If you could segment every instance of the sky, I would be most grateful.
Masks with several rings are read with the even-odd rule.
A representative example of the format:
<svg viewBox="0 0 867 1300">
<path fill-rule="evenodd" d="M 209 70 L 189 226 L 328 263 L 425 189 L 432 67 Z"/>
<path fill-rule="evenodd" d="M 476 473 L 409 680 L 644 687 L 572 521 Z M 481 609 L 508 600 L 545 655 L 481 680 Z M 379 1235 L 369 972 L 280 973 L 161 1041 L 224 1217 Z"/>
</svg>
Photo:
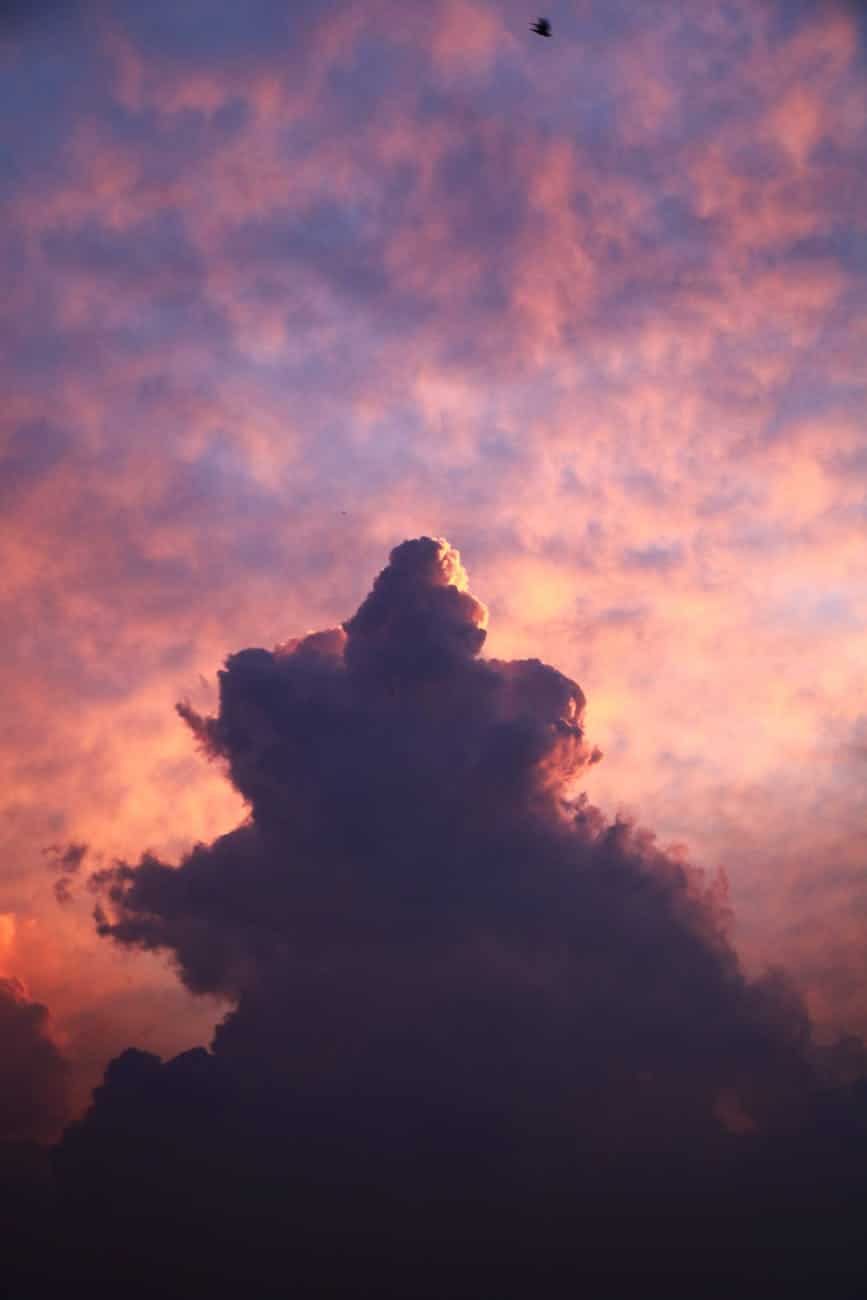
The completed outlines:
<svg viewBox="0 0 867 1300">
<path fill-rule="evenodd" d="M 535 15 L 513 1 L 347 2 L 50 0 L 0 10 L 0 277 L 0 616 L 6 652 L 0 730 L 0 980 L 22 1061 L 14 1096 L 38 1096 L 11 1135 L 47 1139 L 85 1109 L 110 1060 L 130 1046 L 166 1058 L 207 1042 L 249 989 L 241 977 L 194 977 L 176 930 L 136 928 L 136 887 L 115 874 L 145 861 L 177 865 L 243 823 L 254 804 L 225 736 L 217 743 L 203 720 L 222 709 L 218 671 L 242 649 L 275 647 L 349 621 L 404 540 L 440 538 L 452 579 L 486 609 L 482 662 L 543 661 L 580 689 L 589 761 L 556 772 L 559 795 L 585 794 L 607 820 L 634 828 L 642 862 L 658 853 L 710 890 L 744 980 L 789 980 L 820 1044 L 867 1033 L 867 400 L 867 14 L 851 0 L 553 3 L 550 41 L 529 32 Z M 338 803 L 365 785 L 335 758 L 342 785 L 316 769 Z M 729 1102 L 735 1129 L 759 1124 L 742 1099 Z M 422 826 L 427 797 L 420 786 L 405 796 Z"/>
</svg>

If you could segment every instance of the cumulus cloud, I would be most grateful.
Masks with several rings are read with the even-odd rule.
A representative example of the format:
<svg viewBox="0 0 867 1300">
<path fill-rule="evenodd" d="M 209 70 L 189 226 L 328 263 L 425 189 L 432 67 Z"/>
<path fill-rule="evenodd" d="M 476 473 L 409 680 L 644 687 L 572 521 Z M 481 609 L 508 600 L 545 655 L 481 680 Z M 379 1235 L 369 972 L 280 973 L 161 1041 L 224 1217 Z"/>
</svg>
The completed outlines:
<svg viewBox="0 0 867 1300">
<path fill-rule="evenodd" d="M 501 1237 L 510 1214 L 538 1250 L 541 1218 L 587 1214 L 641 1238 L 650 1200 L 671 1226 L 694 1194 L 703 1233 L 726 1202 L 722 1193 L 731 1141 L 787 1142 L 812 1125 L 821 1078 L 802 1001 L 782 972 L 748 981 L 730 941 L 725 880 L 708 879 L 681 854 L 661 851 L 651 833 L 603 817 L 575 788 L 576 777 L 601 755 L 585 739 L 585 698 L 577 684 L 538 660 L 483 659 L 487 610 L 470 592 L 459 554 L 443 540 L 424 537 L 398 545 L 358 612 L 340 627 L 230 656 L 220 676 L 220 708 L 215 718 L 179 706 L 202 747 L 223 764 L 250 808 L 245 823 L 172 866 L 151 855 L 94 874 L 98 928 L 119 945 L 168 953 L 191 991 L 229 998 L 233 1004 L 210 1045 L 168 1062 L 132 1049 L 112 1064 L 86 1118 L 67 1133 L 57 1158 L 63 1184 L 91 1207 L 108 1205 L 118 1176 L 135 1188 L 136 1205 L 159 1203 L 198 1233 L 214 1213 L 248 1246 L 284 1215 L 339 1255 L 365 1239 L 417 1244 L 428 1233 L 453 1238 L 465 1210 L 478 1237 Z M 857 1104 L 832 1104 L 834 1122 L 855 1133 Z M 766 1189 L 739 1206 L 741 1217 L 761 1212 Z M 664 1186 L 674 1166 L 676 1193 Z"/>
<path fill-rule="evenodd" d="M 400 1086 L 475 1107 L 511 1105 L 519 1093 L 535 1108 L 543 1095 L 549 1123 L 599 1139 L 661 1140 L 644 1113 L 655 1108 L 667 1134 L 711 1130 L 719 1089 L 746 1089 L 754 1106 L 769 1079 L 796 1066 L 802 1014 L 744 982 L 726 936 L 726 912 L 716 887 L 623 822 L 610 826 L 586 802 L 569 802 L 574 778 L 599 755 L 584 739 L 584 696 L 577 684 L 537 660 L 505 662 L 480 658 L 488 612 L 469 592 L 459 554 L 441 540 L 423 538 L 398 546 L 359 611 L 340 628 L 231 656 L 221 676 L 219 716 L 205 719 L 183 705 L 181 711 L 212 755 L 227 761 L 231 780 L 250 805 L 249 822 L 209 846 L 198 846 L 178 870 L 150 856 L 96 875 L 108 903 L 97 912 L 101 931 L 120 943 L 169 952 L 192 991 L 232 997 L 239 1004 L 218 1031 L 215 1049 L 225 1057 L 265 1055 L 316 1091 L 350 1068 L 366 1089 Z M 398 1038 L 405 1050 L 383 1056 L 383 1044 Z"/>
<path fill-rule="evenodd" d="M 61 1052 L 48 1033 L 48 1009 L 29 997 L 22 983 L 13 977 L 0 978 L 0 1142 L 19 1140 L 46 1140 L 55 1138 L 69 1116 L 68 1093 L 68 1067 Z"/>
</svg>

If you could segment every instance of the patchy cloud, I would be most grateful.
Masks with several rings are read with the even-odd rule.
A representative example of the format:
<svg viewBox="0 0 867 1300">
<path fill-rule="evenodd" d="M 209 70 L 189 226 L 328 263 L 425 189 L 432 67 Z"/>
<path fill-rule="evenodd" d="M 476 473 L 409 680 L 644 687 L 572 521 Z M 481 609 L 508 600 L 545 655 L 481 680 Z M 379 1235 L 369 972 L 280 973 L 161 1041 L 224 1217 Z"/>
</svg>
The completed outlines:
<svg viewBox="0 0 867 1300">
<path fill-rule="evenodd" d="M 664 574 L 680 567 L 684 561 L 681 545 L 677 544 L 654 543 L 646 546 L 629 548 L 623 556 L 625 567 L 648 572 Z"/>
<path fill-rule="evenodd" d="M 54 870 L 59 870 L 61 874 L 55 879 L 53 888 L 56 900 L 62 904 L 70 902 L 73 897 L 71 878 L 78 874 L 88 850 L 87 844 L 71 842 L 65 848 L 55 845 L 43 851 L 52 855 L 50 866 Z"/>
</svg>

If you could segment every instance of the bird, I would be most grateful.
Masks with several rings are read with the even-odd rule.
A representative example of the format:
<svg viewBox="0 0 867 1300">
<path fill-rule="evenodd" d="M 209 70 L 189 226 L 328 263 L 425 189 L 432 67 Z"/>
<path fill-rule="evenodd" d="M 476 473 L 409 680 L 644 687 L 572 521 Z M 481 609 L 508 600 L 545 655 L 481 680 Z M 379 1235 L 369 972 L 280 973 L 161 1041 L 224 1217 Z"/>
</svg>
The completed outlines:
<svg viewBox="0 0 867 1300">
<path fill-rule="evenodd" d="M 551 26 L 550 22 L 547 18 L 541 17 L 531 26 L 531 30 L 537 34 L 544 37 L 551 37 Z"/>
</svg>

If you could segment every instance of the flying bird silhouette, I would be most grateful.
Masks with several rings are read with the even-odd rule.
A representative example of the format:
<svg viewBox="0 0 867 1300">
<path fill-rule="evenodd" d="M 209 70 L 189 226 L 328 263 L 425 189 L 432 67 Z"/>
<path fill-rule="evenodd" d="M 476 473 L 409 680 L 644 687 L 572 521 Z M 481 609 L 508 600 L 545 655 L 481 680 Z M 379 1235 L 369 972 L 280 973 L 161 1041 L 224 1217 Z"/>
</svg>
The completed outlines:
<svg viewBox="0 0 867 1300">
<path fill-rule="evenodd" d="M 551 37 L 551 25 L 549 20 L 541 16 L 534 25 L 530 29 L 540 36 L 547 37 Z"/>
</svg>

